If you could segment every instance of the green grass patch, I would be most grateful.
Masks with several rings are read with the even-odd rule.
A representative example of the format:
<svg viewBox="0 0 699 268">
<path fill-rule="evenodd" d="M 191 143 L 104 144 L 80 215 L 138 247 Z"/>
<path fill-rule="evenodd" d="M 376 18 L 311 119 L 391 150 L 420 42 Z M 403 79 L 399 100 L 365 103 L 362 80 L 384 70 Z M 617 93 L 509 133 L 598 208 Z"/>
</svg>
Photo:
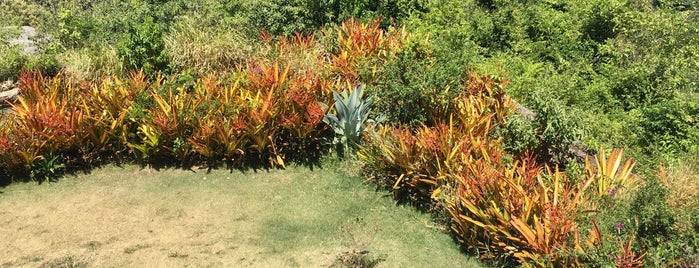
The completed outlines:
<svg viewBox="0 0 699 268">
<path fill-rule="evenodd" d="M 479 262 L 462 253 L 443 228 L 434 223 L 430 216 L 408 207 L 396 206 L 391 197 L 362 181 L 355 166 L 333 162 L 331 166 L 313 170 L 302 167 L 291 167 L 286 170 L 233 172 L 222 170 L 205 171 L 165 170 L 140 169 L 134 166 L 116 167 L 112 165 L 88 174 L 64 178 L 58 182 L 38 185 L 34 183 L 16 183 L 0 189 L 0 218 L 4 225 L 0 233 L 7 243 L 0 243 L 0 267 L 43 265 L 49 267 L 68 256 L 90 266 L 142 266 L 165 265 L 283 267 L 373 267 L 482 267 Z"/>
</svg>

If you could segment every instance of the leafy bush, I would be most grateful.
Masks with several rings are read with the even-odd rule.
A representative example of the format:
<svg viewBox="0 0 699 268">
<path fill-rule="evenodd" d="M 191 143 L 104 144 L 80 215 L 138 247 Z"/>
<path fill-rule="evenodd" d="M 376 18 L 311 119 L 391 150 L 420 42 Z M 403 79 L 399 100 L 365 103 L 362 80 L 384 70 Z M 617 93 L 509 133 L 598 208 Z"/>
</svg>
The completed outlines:
<svg viewBox="0 0 699 268">
<path fill-rule="evenodd" d="M 461 81 L 454 79 L 463 73 L 462 67 L 447 64 L 435 65 L 436 59 L 428 52 L 425 44 L 415 43 L 410 43 L 405 49 L 401 51 L 385 65 L 375 81 L 376 87 L 377 105 L 391 122 L 399 122 L 411 127 L 416 127 L 422 124 L 431 125 L 435 123 L 433 115 L 448 105 L 449 100 L 457 94 L 455 89 L 461 85 Z"/>
<path fill-rule="evenodd" d="M 645 185 L 638 192 L 632 203 L 630 211 L 631 215 L 638 223 L 638 236 L 651 246 L 656 246 L 670 238 L 675 218 L 667 204 L 666 199 L 669 193 L 667 187 L 663 185 L 659 179 L 655 178 L 647 179 Z"/>
<path fill-rule="evenodd" d="M 308 0 L 275 0 L 273 1 L 253 1 L 249 3 L 245 10 L 249 11 L 251 23 L 258 29 L 267 31 L 275 35 L 291 35 L 296 32 L 313 32 L 329 24 L 339 24 L 345 20 L 353 18 L 361 20 L 367 20 L 375 18 L 384 18 L 382 25 L 386 26 L 393 22 L 402 22 L 414 11 L 424 9 L 420 0 L 388 0 L 374 1 L 358 0 L 346 1 L 332 0 L 328 1 Z"/>
<path fill-rule="evenodd" d="M 699 118 L 699 106 L 690 99 L 685 98 L 685 100 L 672 100 L 657 102 L 642 109 L 643 119 L 640 123 L 640 127 L 643 131 L 641 135 L 640 146 L 645 149 L 647 154 L 653 154 L 662 156 L 663 153 L 676 156 L 684 152 L 690 152 L 698 150 L 697 144 L 699 141 L 699 123 L 696 118 Z"/>
<path fill-rule="evenodd" d="M 124 65 L 127 69 L 134 70 L 143 69 L 145 73 L 150 74 L 160 71 L 168 70 L 169 64 L 165 49 L 165 44 L 163 38 L 163 30 L 161 25 L 154 22 L 153 17 L 147 17 L 142 21 L 129 21 L 126 26 L 126 33 L 117 46 L 117 53 L 124 60 Z"/>
<path fill-rule="evenodd" d="M 89 36 L 95 29 L 95 22 L 93 22 L 91 17 L 82 16 L 69 9 L 64 9 L 59 12 L 57 26 L 58 26 L 57 35 L 58 40 L 65 48 L 79 48 L 85 45 Z"/>
<path fill-rule="evenodd" d="M 8 0 L 0 2 L 0 26 L 12 25 L 15 26 L 32 26 L 36 27 L 42 25 L 50 16 L 49 12 L 42 6 L 36 3 L 36 1 L 24 0 Z"/>
<path fill-rule="evenodd" d="M 496 135 L 503 138 L 503 147 L 505 151 L 514 155 L 523 155 L 528 152 L 534 152 L 540 143 L 539 136 L 537 134 L 536 124 L 527 117 L 523 115 L 515 113 L 509 117 L 506 123 L 500 128 L 496 130 Z"/>
<path fill-rule="evenodd" d="M 22 69 L 26 63 L 26 56 L 23 55 L 20 48 L 17 46 L 11 46 L 6 42 L 2 42 L 0 45 L 0 81 L 4 81 L 10 79 L 15 79 Z"/>
<path fill-rule="evenodd" d="M 566 164 L 573 157 L 569 151 L 573 142 L 581 140 L 583 131 L 585 131 L 585 127 L 579 123 L 581 121 L 579 116 L 582 112 L 575 109 L 566 108 L 564 104 L 551 97 L 546 98 L 537 96 L 527 103 L 536 114 L 535 122 L 536 134 L 538 141 L 532 151 L 538 156 L 541 163 L 549 163 Z"/>
</svg>

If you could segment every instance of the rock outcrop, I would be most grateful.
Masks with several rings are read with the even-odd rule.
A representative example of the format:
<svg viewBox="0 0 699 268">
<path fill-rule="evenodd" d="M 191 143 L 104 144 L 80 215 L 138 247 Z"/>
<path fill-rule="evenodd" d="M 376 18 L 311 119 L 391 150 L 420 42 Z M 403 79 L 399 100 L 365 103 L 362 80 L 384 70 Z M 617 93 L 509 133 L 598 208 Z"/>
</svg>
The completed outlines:
<svg viewBox="0 0 699 268">
<path fill-rule="evenodd" d="M 35 28 L 28 26 L 22 26 L 20 29 L 21 31 L 19 36 L 15 38 L 10 39 L 9 42 L 10 45 L 16 45 L 20 46 L 25 54 L 34 54 L 40 51 L 34 40 L 37 34 Z"/>
</svg>

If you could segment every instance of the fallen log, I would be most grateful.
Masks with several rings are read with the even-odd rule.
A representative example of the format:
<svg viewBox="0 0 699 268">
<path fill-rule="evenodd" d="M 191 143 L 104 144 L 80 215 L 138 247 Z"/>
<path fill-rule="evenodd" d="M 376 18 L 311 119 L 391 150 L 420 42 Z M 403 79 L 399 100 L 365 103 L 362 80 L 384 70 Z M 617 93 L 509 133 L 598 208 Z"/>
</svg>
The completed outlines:
<svg viewBox="0 0 699 268">
<path fill-rule="evenodd" d="M 0 106 L 4 106 L 9 102 L 15 102 L 17 99 L 18 94 L 19 96 L 20 91 L 16 84 L 12 81 L 8 80 L 0 84 Z"/>
</svg>

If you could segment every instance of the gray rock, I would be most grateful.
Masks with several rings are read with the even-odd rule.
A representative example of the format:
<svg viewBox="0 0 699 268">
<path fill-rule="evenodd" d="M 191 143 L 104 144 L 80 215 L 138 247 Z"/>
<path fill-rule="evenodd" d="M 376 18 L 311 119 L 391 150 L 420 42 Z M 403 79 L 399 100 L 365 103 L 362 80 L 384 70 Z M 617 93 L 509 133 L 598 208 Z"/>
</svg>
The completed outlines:
<svg viewBox="0 0 699 268">
<path fill-rule="evenodd" d="M 23 52 L 27 54 L 31 54 L 38 53 L 39 49 L 34 40 L 32 39 L 37 36 L 36 29 L 30 26 L 22 26 L 20 36 L 10 39 L 9 42 L 10 45 L 17 45 L 21 47 Z"/>
<path fill-rule="evenodd" d="M 515 105 L 515 113 L 516 113 L 522 116 L 525 120 L 530 121 L 530 122 L 535 120 L 537 116 L 537 114 L 533 111 L 525 107 L 515 100 L 511 98 L 511 100 Z"/>
</svg>

